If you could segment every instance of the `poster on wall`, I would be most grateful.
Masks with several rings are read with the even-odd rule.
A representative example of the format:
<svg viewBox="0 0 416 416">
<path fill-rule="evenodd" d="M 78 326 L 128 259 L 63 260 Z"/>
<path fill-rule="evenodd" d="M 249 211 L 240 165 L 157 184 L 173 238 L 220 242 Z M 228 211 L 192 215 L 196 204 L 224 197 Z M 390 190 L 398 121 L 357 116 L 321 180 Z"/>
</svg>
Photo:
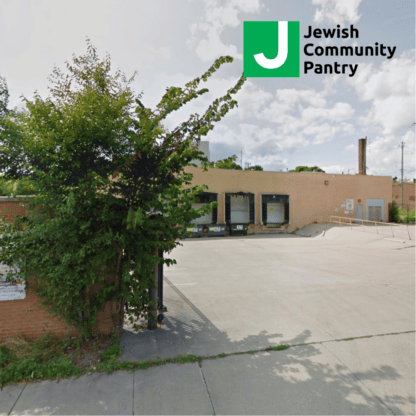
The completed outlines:
<svg viewBox="0 0 416 416">
<path fill-rule="evenodd" d="M 354 210 L 354 200 L 352 199 L 347 199 L 346 202 L 346 209 L 352 211 Z"/>
</svg>

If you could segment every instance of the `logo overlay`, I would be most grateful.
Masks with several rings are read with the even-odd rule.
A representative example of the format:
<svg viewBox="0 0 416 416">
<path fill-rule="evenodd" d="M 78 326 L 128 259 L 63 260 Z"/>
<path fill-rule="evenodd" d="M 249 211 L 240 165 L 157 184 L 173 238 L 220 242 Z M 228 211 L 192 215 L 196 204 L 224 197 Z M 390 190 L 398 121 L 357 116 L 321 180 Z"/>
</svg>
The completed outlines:
<svg viewBox="0 0 416 416">
<path fill-rule="evenodd" d="M 249 21 L 244 23 L 244 77 L 300 77 L 300 23 L 296 21 Z M 386 46 L 375 41 L 375 46 L 316 46 L 312 43 L 306 43 L 303 50 L 305 57 L 317 56 L 325 58 L 335 56 L 385 56 L 390 60 L 394 55 L 396 47 Z M 304 60 L 304 75 L 313 72 L 317 74 L 348 74 L 350 78 L 357 72 L 358 64 L 345 63 L 341 64 L 337 62 L 329 63 L 316 63 Z M 359 31 L 352 25 L 348 28 L 342 28 L 338 24 L 336 29 L 323 29 L 308 27 L 308 33 L 304 35 L 304 39 L 339 38 L 359 39 Z"/>
<path fill-rule="evenodd" d="M 299 22 L 294 21 L 266 22 L 249 21 L 244 23 L 244 77 L 300 77 L 300 45 Z"/>
</svg>

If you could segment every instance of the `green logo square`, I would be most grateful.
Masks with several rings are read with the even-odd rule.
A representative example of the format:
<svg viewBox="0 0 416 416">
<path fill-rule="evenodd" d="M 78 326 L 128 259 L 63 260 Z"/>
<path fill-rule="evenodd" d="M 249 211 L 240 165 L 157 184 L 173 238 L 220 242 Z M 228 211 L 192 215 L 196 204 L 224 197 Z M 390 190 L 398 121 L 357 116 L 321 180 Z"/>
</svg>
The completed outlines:
<svg viewBox="0 0 416 416">
<path fill-rule="evenodd" d="M 300 77 L 300 26 L 299 21 L 280 22 L 270 21 L 246 21 L 244 24 L 244 77 Z"/>
</svg>

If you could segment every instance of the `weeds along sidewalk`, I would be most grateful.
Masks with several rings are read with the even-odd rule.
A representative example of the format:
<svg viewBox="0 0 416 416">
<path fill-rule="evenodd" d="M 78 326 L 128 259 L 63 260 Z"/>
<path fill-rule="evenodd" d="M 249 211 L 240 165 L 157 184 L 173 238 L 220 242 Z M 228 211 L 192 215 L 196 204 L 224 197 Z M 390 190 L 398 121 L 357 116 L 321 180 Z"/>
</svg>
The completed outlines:
<svg viewBox="0 0 416 416">
<path fill-rule="evenodd" d="M 326 342 L 346 342 L 357 339 L 389 335 L 393 334 L 372 335 L 318 342 L 303 343 L 291 345 L 285 344 L 259 349 L 240 352 L 224 353 L 208 356 L 200 356 L 191 354 L 162 359 L 156 357 L 150 360 L 139 362 L 117 362 L 118 357 L 123 356 L 120 345 L 120 337 L 114 334 L 106 339 L 111 345 L 104 348 L 101 342 L 101 349 L 106 349 L 96 356 L 94 364 L 89 366 L 85 364 L 91 357 L 85 346 L 82 348 L 81 340 L 72 338 L 63 340 L 53 339 L 47 334 L 30 344 L 20 338 L 14 342 L 9 342 L 7 346 L 3 342 L 0 346 L 0 390 L 11 384 L 30 383 L 47 380 L 60 380 L 74 376 L 78 379 L 82 375 L 97 372 L 105 372 L 109 373 L 119 370 L 127 370 L 131 371 L 142 370 L 171 363 L 182 364 L 222 358 L 237 355 L 255 354 L 261 352 L 282 351 L 292 347 L 317 344 L 322 344 Z M 68 350 L 73 348 L 76 354 L 69 355 Z M 94 344 L 88 348 L 94 352 Z M 99 347 L 97 346 L 95 353 L 99 352 Z M 416 331 L 407 331 L 413 333 Z"/>
<path fill-rule="evenodd" d="M 29 343 L 22 337 L 16 337 L 0 344 L 0 390 L 11 384 L 29 383 L 46 380 L 58 380 L 74 376 L 78 377 L 95 372 L 105 372 L 109 373 L 118 370 L 138 370 L 172 363 L 181 364 L 193 362 L 200 362 L 206 359 L 222 358 L 233 355 L 252 354 L 264 351 L 278 351 L 288 349 L 289 345 L 282 345 L 256 350 L 207 356 L 199 356 L 191 354 L 163 359 L 156 358 L 142 362 L 117 362 L 118 357 L 123 356 L 120 345 L 120 337 L 116 335 L 107 338 L 107 340 L 101 339 L 101 353 L 98 345 L 87 347 L 96 353 L 94 358 L 85 346 L 89 341 L 82 343 L 80 339 L 69 338 L 63 340 L 51 338 L 48 333 L 37 340 Z M 103 349 L 105 341 L 109 344 Z M 91 365 L 87 365 L 88 360 Z"/>
</svg>

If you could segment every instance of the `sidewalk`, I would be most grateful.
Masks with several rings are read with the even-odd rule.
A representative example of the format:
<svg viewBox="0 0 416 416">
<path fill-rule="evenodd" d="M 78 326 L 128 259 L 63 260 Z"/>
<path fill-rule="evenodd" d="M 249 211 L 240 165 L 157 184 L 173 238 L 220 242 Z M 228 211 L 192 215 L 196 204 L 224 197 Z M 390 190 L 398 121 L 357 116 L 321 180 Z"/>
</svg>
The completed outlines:
<svg viewBox="0 0 416 416">
<path fill-rule="evenodd" d="M 293 347 L 286 350 L 234 356 L 202 361 L 202 363 L 172 364 L 133 372 L 117 371 L 111 374 L 97 373 L 67 380 L 42 382 L 23 386 L 7 386 L 0 394 L 0 414 L 22 415 L 69 414 L 87 415 L 206 414 L 318 414 L 366 415 L 414 414 L 414 404 L 411 394 L 403 396 L 407 384 L 415 376 L 398 354 L 414 354 L 414 334 L 397 335 Z M 381 401 L 377 394 L 380 390 L 386 392 L 390 398 L 388 403 Z M 397 350 L 398 356 L 392 359 L 387 353 L 391 350 Z M 362 368 L 360 357 L 368 360 L 367 365 Z"/>
<path fill-rule="evenodd" d="M 415 414 L 415 333 L 414 250 L 379 236 L 354 231 L 334 229 L 328 231 L 324 237 L 308 238 L 281 236 L 188 241 L 174 255 L 178 260 L 178 266 L 167 268 L 164 288 L 165 304 L 168 308 L 162 327 L 152 331 L 144 330 L 136 333 L 127 325 L 120 340 L 123 354 L 118 361 L 139 361 L 190 354 L 205 356 L 255 351 L 282 344 L 291 345 L 288 350 L 250 353 L 203 360 L 199 363 L 169 364 L 144 370 L 95 373 L 65 380 L 7 386 L 0 393 L 0 415 L 91 414 L 331 414 L 355 415 L 372 414 Z"/>
</svg>

